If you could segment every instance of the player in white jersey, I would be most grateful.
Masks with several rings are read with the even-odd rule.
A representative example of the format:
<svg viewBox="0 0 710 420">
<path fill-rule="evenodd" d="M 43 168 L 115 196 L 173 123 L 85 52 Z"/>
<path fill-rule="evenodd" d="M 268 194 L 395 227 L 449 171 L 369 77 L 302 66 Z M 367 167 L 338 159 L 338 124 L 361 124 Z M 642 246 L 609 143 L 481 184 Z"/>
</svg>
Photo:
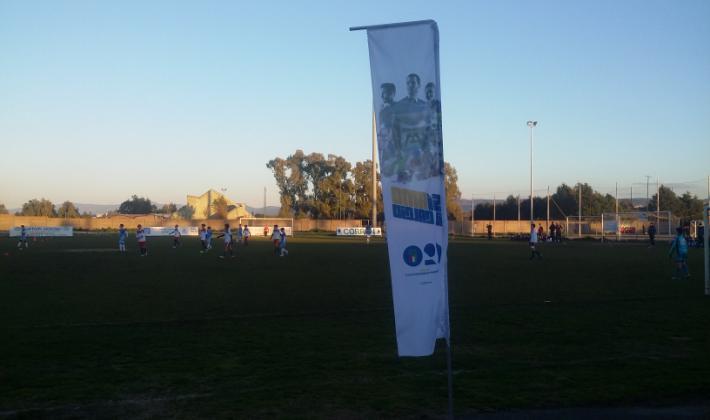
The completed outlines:
<svg viewBox="0 0 710 420">
<path fill-rule="evenodd" d="M 243 236 L 244 246 L 248 246 L 248 242 L 250 237 L 251 237 L 251 233 L 248 227 L 248 225 L 245 225 L 243 231 Z"/>
<path fill-rule="evenodd" d="M 274 225 L 272 232 L 271 240 L 272 240 L 274 248 L 274 255 L 279 256 L 280 254 L 280 248 L 281 234 L 278 225 Z"/>
<path fill-rule="evenodd" d="M 136 233 L 136 237 L 138 244 L 140 252 L 140 256 L 146 256 L 148 255 L 147 248 L 146 236 L 141 224 L 138 224 L 137 227 Z"/>
<path fill-rule="evenodd" d="M 207 250 L 206 233 L 207 235 L 206 225 L 202 224 L 199 231 L 199 236 L 202 247 L 202 249 L 199 253 L 203 253 Z"/>
<path fill-rule="evenodd" d="M 530 239 L 529 243 L 531 251 L 530 261 L 531 260 L 533 259 L 537 256 L 538 259 L 542 259 L 542 255 L 541 254 L 536 248 L 536 247 L 538 243 L 538 233 L 536 229 L 535 230 L 535 226 L 534 222 L 531 226 Z"/>
<path fill-rule="evenodd" d="M 237 229 L 236 234 L 236 246 L 241 245 L 243 237 L 243 229 L 241 223 L 240 223 Z"/>
<path fill-rule="evenodd" d="M 18 242 L 17 246 L 20 250 L 29 248 L 28 247 L 28 235 L 26 229 L 24 225 L 21 225 L 20 230 L 21 228 L 20 234 L 20 238 Z"/>
<path fill-rule="evenodd" d="M 281 237 L 279 245 L 280 249 L 280 255 L 281 257 L 286 256 L 288 255 L 288 251 L 286 247 L 287 240 L 286 236 L 285 228 L 282 227 L 280 230 L 280 235 Z"/>
<path fill-rule="evenodd" d="M 127 238 L 127 231 L 122 223 L 121 225 L 120 223 L 118 232 L 119 236 L 119 242 L 118 240 L 119 250 L 121 252 L 126 252 L 126 247 L 125 243 Z"/>
<path fill-rule="evenodd" d="M 213 232 L 210 225 L 209 227 L 208 225 L 206 232 L 206 240 L 205 238 L 206 246 L 206 251 L 208 251 L 212 248 L 211 243 Z"/>
<path fill-rule="evenodd" d="M 179 226 L 176 224 L 173 231 L 172 230 L 171 234 L 173 238 L 173 249 L 178 248 L 176 247 L 180 246 L 181 234 L 179 230 Z"/>
<path fill-rule="evenodd" d="M 229 224 L 225 224 L 224 232 L 217 237 L 224 237 L 224 247 L 223 254 L 220 258 L 224 259 L 229 251 L 231 258 L 234 258 L 233 247 L 233 242 L 232 235 Z"/>
</svg>

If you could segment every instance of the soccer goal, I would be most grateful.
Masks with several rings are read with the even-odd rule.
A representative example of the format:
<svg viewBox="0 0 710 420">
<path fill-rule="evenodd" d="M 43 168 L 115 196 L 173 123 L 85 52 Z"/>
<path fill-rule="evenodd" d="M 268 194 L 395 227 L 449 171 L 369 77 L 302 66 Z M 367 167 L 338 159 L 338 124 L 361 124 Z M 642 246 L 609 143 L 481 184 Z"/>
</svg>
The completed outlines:
<svg viewBox="0 0 710 420">
<path fill-rule="evenodd" d="M 605 218 L 616 219 L 617 223 L 618 235 L 620 239 L 626 238 L 631 239 L 648 235 L 648 229 L 653 225 L 656 230 L 656 235 L 661 236 L 672 235 L 677 222 L 673 217 L 671 211 L 666 211 L 650 212 L 642 211 L 639 212 L 605 213 Z"/>
<path fill-rule="evenodd" d="M 294 218 L 258 218 L 244 217 L 239 220 L 242 226 L 248 225 L 252 237 L 271 237 L 274 225 L 278 225 L 279 228 L 284 228 L 287 235 L 292 237 L 294 234 Z"/>
</svg>

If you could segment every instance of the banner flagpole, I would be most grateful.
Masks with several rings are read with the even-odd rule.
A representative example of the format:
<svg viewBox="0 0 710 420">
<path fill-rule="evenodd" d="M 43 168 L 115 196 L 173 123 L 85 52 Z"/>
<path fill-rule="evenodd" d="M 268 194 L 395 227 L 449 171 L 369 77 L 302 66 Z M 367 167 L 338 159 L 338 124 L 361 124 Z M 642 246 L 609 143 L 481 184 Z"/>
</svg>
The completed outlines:
<svg viewBox="0 0 710 420">
<path fill-rule="evenodd" d="M 379 163 L 383 207 L 388 230 L 387 242 L 398 353 L 402 357 L 432 356 L 440 338 L 446 339 L 448 418 L 453 418 L 453 376 L 449 313 L 448 270 L 448 225 L 446 203 L 439 59 L 439 33 L 437 23 L 432 20 L 417 21 L 350 27 L 350 31 L 367 30 L 373 98 L 373 139 L 377 141 L 379 154 L 375 160 L 375 146 L 373 140 L 373 170 L 376 159 Z M 376 178 L 373 174 L 373 196 L 376 196 Z M 411 45 L 419 46 L 412 50 Z"/>
</svg>

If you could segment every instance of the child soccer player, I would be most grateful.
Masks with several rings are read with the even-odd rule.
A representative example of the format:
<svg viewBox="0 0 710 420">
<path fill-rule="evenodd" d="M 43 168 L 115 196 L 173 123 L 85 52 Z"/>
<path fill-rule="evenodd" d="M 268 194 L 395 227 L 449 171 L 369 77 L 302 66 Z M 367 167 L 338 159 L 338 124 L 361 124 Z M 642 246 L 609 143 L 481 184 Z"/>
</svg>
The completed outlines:
<svg viewBox="0 0 710 420">
<path fill-rule="evenodd" d="M 271 240 L 273 241 L 274 249 L 274 255 L 277 255 L 276 256 L 280 255 L 280 248 L 281 234 L 278 225 L 274 225 L 272 233 Z"/>
<path fill-rule="evenodd" d="M 206 229 L 205 224 L 202 224 L 200 229 L 199 232 L 199 236 L 202 248 L 201 252 L 199 253 L 203 253 L 207 250 L 206 235 Z"/>
<path fill-rule="evenodd" d="M 136 233 L 136 237 L 138 244 L 140 252 L 140 256 L 146 256 L 148 255 L 147 250 L 147 245 L 145 233 L 143 229 L 141 224 L 138 224 L 137 227 Z"/>
<path fill-rule="evenodd" d="M 370 238 L 372 234 L 372 227 L 370 223 L 368 223 L 365 229 L 366 242 L 369 246 L 370 240 Z"/>
<path fill-rule="evenodd" d="M 224 237 L 224 246 L 223 255 L 219 257 L 223 259 L 226 257 L 227 251 L 229 251 L 231 258 L 234 258 L 232 240 L 232 234 L 230 229 L 229 224 L 225 224 L 224 231 L 217 237 Z"/>
<path fill-rule="evenodd" d="M 24 225 L 21 225 L 20 239 L 19 240 L 17 246 L 20 250 L 29 248 L 28 247 L 28 235 L 26 229 Z"/>
<path fill-rule="evenodd" d="M 529 244 L 531 249 L 531 255 L 529 259 L 531 260 L 535 258 L 537 256 L 538 259 L 542 259 L 542 256 L 540 252 L 536 250 L 536 246 L 538 242 L 538 234 L 536 229 L 535 228 L 535 224 L 531 224 L 530 240 Z"/>
<path fill-rule="evenodd" d="M 172 230 L 171 234 L 173 237 L 173 249 L 177 248 L 180 244 L 181 234 L 179 230 L 179 226 L 176 224 L 173 231 Z"/>
<path fill-rule="evenodd" d="M 279 242 L 280 250 L 280 255 L 281 257 L 286 256 L 288 255 L 288 251 L 286 248 L 286 235 L 285 228 L 282 227 L 280 230 L 280 244 Z"/>
<path fill-rule="evenodd" d="M 118 241 L 119 247 L 119 251 L 122 252 L 126 252 L 126 248 L 125 244 L 127 237 L 127 231 L 122 223 L 121 225 L 120 223 L 118 232 L 119 234 L 119 243 Z"/>
<path fill-rule="evenodd" d="M 206 232 L 206 240 L 205 238 L 206 246 L 206 251 L 208 251 L 212 248 L 211 244 L 211 240 L 213 235 L 213 230 L 212 232 L 211 226 L 208 226 Z"/>
<path fill-rule="evenodd" d="M 674 274 L 672 278 L 673 280 L 679 279 L 681 274 L 686 278 L 690 277 L 688 270 L 687 260 L 688 250 L 688 243 L 683 233 L 683 229 L 679 227 L 676 229 L 677 233 L 676 237 L 673 239 L 669 253 L 669 257 L 672 258 L 673 254 L 676 253 L 676 259 L 675 257 L 676 266 Z"/>
<path fill-rule="evenodd" d="M 251 235 L 251 234 L 247 224 L 246 226 L 245 224 L 243 232 L 244 242 L 244 246 L 248 246 L 248 241 Z"/>
<path fill-rule="evenodd" d="M 236 235 L 236 244 L 237 246 L 241 244 L 243 236 L 243 229 L 241 223 L 240 223 L 237 230 Z"/>
</svg>

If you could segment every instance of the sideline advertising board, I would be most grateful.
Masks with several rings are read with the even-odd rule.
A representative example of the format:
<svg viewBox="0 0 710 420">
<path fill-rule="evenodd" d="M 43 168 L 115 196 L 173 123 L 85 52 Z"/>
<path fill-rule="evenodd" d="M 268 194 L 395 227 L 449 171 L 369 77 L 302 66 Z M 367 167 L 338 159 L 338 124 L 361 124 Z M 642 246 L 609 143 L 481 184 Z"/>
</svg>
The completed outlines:
<svg viewBox="0 0 710 420">
<path fill-rule="evenodd" d="M 73 237 L 73 227 L 69 226 L 26 226 L 25 230 L 27 237 Z M 9 230 L 9 237 L 21 237 L 21 227 L 14 227 Z"/>
<path fill-rule="evenodd" d="M 336 230 L 336 236 L 366 236 L 366 227 L 337 227 Z M 371 236 L 382 236 L 382 229 L 376 227 L 372 229 Z"/>
<path fill-rule="evenodd" d="M 174 227 L 145 227 L 144 232 L 146 236 L 172 236 L 173 230 L 174 232 Z M 182 236 L 199 236 L 198 227 L 194 226 L 190 226 L 188 227 L 179 227 L 178 230 Z"/>
</svg>

